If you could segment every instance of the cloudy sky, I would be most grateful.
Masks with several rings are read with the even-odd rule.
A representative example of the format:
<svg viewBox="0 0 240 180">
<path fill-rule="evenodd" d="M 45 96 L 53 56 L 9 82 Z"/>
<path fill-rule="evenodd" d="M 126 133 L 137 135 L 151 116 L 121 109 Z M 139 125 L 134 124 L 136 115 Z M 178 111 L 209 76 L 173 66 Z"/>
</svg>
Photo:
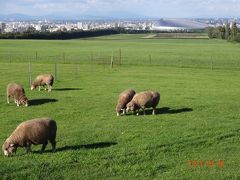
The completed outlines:
<svg viewBox="0 0 240 180">
<path fill-rule="evenodd" d="M 37 16 L 52 15 L 71 16 L 88 15 L 95 16 L 114 17 L 118 17 L 122 15 L 124 17 L 155 17 L 159 18 L 161 17 L 184 18 L 207 17 L 240 17 L 240 0 L 0 0 L 0 14 L 13 14 L 18 13 Z"/>
</svg>

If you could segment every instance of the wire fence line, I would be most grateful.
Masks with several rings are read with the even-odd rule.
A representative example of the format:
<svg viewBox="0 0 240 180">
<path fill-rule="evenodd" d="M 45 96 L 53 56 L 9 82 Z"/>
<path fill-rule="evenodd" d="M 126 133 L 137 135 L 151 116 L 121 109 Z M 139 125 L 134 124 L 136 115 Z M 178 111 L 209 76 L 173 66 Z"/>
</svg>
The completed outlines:
<svg viewBox="0 0 240 180">
<path fill-rule="evenodd" d="M 24 53 L 0 53 L 0 71 L 10 73 L 8 74 L 14 73 L 20 76 L 24 75 L 26 78 L 26 83 L 30 85 L 36 76 L 40 74 L 50 73 L 54 76 L 56 81 L 60 81 L 66 79 L 66 77 L 77 78 L 81 77 L 82 74 L 86 75 L 87 74 L 98 73 L 101 71 L 110 71 L 114 68 L 118 68 L 123 65 L 124 66 L 130 65 L 139 66 L 157 66 L 166 67 L 189 68 L 208 69 L 213 71 L 216 70 L 240 70 L 240 61 L 236 58 L 226 59 L 225 61 L 219 60 L 215 57 L 211 56 L 205 59 L 195 59 L 180 55 L 170 56 L 166 59 L 152 54 L 147 54 L 143 56 L 136 55 L 134 56 L 129 56 L 123 55 L 121 49 L 117 52 L 112 51 L 110 54 L 102 53 L 94 53 L 74 55 L 70 55 L 63 52 L 56 55 L 46 55 L 36 52 L 28 54 Z M 11 76 L 9 76 L 9 81 L 11 81 Z"/>
<path fill-rule="evenodd" d="M 7 63 L 32 63 L 63 64 L 81 64 L 102 65 L 105 67 L 109 66 L 110 68 L 117 67 L 123 65 L 136 65 L 165 66 L 169 67 L 190 68 L 202 68 L 214 70 L 217 69 L 225 69 L 240 70 L 240 59 L 237 57 L 229 57 L 223 60 L 219 60 L 218 57 L 208 56 L 210 57 L 200 57 L 196 59 L 188 56 L 179 55 L 159 56 L 150 53 L 142 56 L 138 55 L 122 55 L 122 50 L 120 49 L 117 51 L 113 51 L 110 53 L 95 53 L 73 54 L 69 54 L 62 52 L 57 54 L 47 55 L 37 52 L 25 53 L 0 52 L 0 62 Z"/>
</svg>

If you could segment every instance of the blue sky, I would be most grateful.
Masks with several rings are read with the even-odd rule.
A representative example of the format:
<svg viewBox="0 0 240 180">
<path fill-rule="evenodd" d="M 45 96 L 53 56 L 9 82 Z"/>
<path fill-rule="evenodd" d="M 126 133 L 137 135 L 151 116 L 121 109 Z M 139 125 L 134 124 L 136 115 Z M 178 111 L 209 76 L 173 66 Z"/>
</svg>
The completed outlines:
<svg viewBox="0 0 240 180">
<path fill-rule="evenodd" d="M 52 15 L 70 16 L 89 15 L 93 16 L 116 17 L 120 16 L 139 17 L 139 16 L 146 17 L 155 17 L 159 18 L 163 17 L 176 18 L 185 18 L 208 17 L 240 17 L 240 0 L 0 0 L 0 14 L 9 14 L 18 13 L 37 16 Z"/>
</svg>

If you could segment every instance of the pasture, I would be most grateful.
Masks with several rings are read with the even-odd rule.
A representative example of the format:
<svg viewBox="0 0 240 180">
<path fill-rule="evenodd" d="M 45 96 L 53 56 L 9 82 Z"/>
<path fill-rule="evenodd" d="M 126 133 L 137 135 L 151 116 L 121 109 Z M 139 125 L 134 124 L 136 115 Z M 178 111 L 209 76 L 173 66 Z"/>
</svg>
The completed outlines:
<svg viewBox="0 0 240 180">
<path fill-rule="evenodd" d="M 26 154 L 24 148 L 19 148 L 16 156 L 8 157 L 0 156 L 0 179 L 153 179 L 240 179 L 240 120 L 240 96 L 239 92 L 240 86 L 240 45 L 218 40 L 192 40 L 146 39 L 144 35 L 118 35 L 88 39 L 60 41 L 0 40 L 0 142 L 3 143 L 19 123 L 26 120 L 41 117 L 51 117 L 56 120 L 58 126 L 57 139 L 57 153 L 50 153 L 51 145 L 47 145 L 47 152 L 40 154 L 41 146 L 33 146 L 33 153 Z M 137 92 L 150 89 L 160 91 L 161 99 L 155 116 L 150 115 L 151 111 L 145 116 L 137 116 L 130 114 L 126 116 L 116 117 L 115 106 L 119 93 L 128 88 L 134 88 Z M 51 93 L 46 92 L 30 91 L 28 72 L 28 64 L 31 59 L 32 66 L 32 78 L 41 73 L 55 73 L 54 63 L 57 63 L 57 80 L 54 85 Z M 18 82 L 24 86 L 31 105 L 27 107 L 17 107 L 12 102 L 9 106 L 6 102 L 5 88 L 7 84 L 13 81 Z M 117 58 L 119 51 L 121 47 L 122 65 L 115 65 L 110 69 L 110 62 L 112 51 Z M 107 60 L 93 63 L 89 60 L 91 53 Z M 148 60 L 151 53 L 151 64 Z M 35 60 L 35 51 L 38 56 Z M 220 160 L 225 164 L 219 164 Z"/>
</svg>

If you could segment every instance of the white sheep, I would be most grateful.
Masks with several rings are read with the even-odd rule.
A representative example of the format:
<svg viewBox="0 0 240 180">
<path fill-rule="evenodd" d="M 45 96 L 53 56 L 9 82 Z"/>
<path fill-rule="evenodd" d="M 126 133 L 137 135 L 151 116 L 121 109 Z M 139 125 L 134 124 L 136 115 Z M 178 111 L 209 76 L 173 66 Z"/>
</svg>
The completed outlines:
<svg viewBox="0 0 240 180">
<path fill-rule="evenodd" d="M 41 90 L 41 86 L 48 86 L 44 89 L 47 90 L 50 92 L 51 91 L 54 80 L 54 79 L 53 75 L 49 74 L 42 74 L 44 75 L 39 75 L 34 79 L 36 80 L 32 83 L 31 88 L 31 90 L 36 89 L 34 88 L 39 87 L 39 91 Z"/>
<path fill-rule="evenodd" d="M 160 93 L 152 91 L 144 91 L 146 92 L 137 93 L 133 98 L 127 105 L 127 112 L 131 111 L 135 112 L 137 109 L 137 115 L 139 115 L 139 109 L 142 109 L 145 116 L 145 108 L 153 108 L 153 110 L 152 114 L 155 115 L 156 106 L 158 105 L 160 98 Z"/>
<path fill-rule="evenodd" d="M 42 118 L 40 119 L 34 119 L 26 121 L 20 124 L 6 140 L 3 145 L 2 148 L 4 155 L 7 156 L 14 153 L 15 154 L 18 147 L 25 147 L 27 152 L 31 152 L 31 145 L 33 144 L 35 145 L 42 144 L 42 147 L 41 152 L 44 152 L 49 140 L 52 145 L 52 151 L 54 152 L 56 148 L 56 144 L 55 137 L 56 139 L 57 126 L 55 121 L 49 118 Z"/>
<path fill-rule="evenodd" d="M 15 102 L 17 105 L 18 106 L 23 105 L 28 106 L 28 100 L 25 94 L 25 91 L 21 85 L 15 83 L 11 83 L 7 85 L 6 93 L 7 95 L 7 101 L 8 105 L 10 102 L 10 98 L 13 98 Z"/>
<path fill-rule="evenodd" d="M 122 110 L 124 115 L 126 112 L 126 107 L 127 103 L 129 103 L 131 101 L 135 94 L 135 91 L 132 89 L 128 89 L 124 91 L 119 95 L 118 101 L 116 106 L 116 110 L 117 116 L 120 116 L 121 109 Z"/>
</svg>

